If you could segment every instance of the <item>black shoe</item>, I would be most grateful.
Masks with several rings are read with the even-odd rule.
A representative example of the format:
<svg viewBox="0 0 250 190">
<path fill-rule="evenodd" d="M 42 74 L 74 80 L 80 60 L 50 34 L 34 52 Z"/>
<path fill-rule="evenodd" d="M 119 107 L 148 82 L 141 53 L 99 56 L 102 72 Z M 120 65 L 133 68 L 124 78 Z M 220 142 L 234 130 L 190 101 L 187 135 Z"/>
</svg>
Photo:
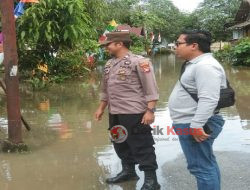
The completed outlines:
<svg viewBox="0 0 250 190">
<path fill-rule="evenodd" d="M 106 179 L 106 183 L 110 184 L 114 183 L 118 183 L 127 181 L 132 180 L 138 180 L 139 178 L 136 173 L 135 170 L 135 166 L 133 165 L 124 165 L 122 171 L 116 176 L 115 177 Z"/>
<path fill-rule="evenodd" d="M 159 190 L 161 186 L 158 184 L 157 179 L 156 173 L 153 169 L 153 171 L 147 171 L 143 172 L 145 173 L 145 178 L 143 186 L 142 186 L 141 190 Z"/>
</svg>

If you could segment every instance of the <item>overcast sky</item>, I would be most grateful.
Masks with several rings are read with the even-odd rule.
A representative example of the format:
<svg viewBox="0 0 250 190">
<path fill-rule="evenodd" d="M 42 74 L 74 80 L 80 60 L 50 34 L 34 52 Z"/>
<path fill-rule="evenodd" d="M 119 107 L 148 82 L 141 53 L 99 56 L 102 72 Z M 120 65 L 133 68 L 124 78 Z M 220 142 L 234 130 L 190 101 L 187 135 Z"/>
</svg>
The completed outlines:
<svg viewBox="0 0 250 190">
<path fill-rule="evenodd" d="M 172 0 L 175 5 L 176 6 L 182 11 L 188 12 L 192 12 L 199 4 L 199 3 L 203 1 L 204 0 Z"/>
</svg>

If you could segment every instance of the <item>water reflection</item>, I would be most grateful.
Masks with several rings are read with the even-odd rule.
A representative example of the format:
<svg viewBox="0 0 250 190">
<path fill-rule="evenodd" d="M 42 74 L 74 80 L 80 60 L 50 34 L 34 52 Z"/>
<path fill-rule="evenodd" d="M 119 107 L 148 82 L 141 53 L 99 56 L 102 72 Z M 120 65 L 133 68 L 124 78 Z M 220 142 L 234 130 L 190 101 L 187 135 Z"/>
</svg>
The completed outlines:
<svg viewBox="0 0 250 190">
<path fill-rule="evenodd" d="M 8 120 L 5 118 L 0 118 L 0 133 L 6 137 L 7 137 L 8 133 Z"/>
<path fill-rule="evenodd" d="M 136 168 L 141 180 L 117 185 L 105 185 L 105 177 L 113 176 L 121 169 L 121 165 L 108 138 L 108 117 L 106 112 L 102 122 L 98 122 L 94 121 L 92 116 L 99 102 L 98 98 L 99 90 L 101 65 L 87 82 L 75 81 L 70 81 L 66 84 L 52 86 L 49 91 L 39 92 L 33 92 L 25 86 L 21 86 L 21 100 L 22 113 L 25 118 L 32 127 L 32 131 L 28 132 L 23 128 L 23 134 L 25 142 L 29 145 L 31 151 L 25 154 L 6 154 L 0 153 L 0 187 L 5 190 L 28 189 L 35 189 L 39 190 L 50 189 L 56 190 L 81 189 L 110 189 L 114 190 L 127 189 L 140 189 L 143 182 L 143 173 Z M 175 135 L 167 134 L 167 126 L 171 126 L 172 121 L 169 116 L 168 104 L 167 100 L 178 78 L 181 61 L 176 59 L 174 55 L 165 56 L 158 56 L 153 59 L 156 77 L 160 91 L 160 99 L 157 106 L 156 119 L 152 127 L 157 128 L 163 128 L 163 134 L 154 133 L 156 151 L 159 168 L 158 172 L 160 184 L 164 187 L 168 184 L 165 173 L 162 168 L 165 163 L 176 158 L 182 153 L 179 144 L 178 139 Z M 236 106 L 222 110 L 221 114 L 226 119 L 226 123 L 222 132 L 215 145 L 215 150 L 220 151 L 235 151 L 250 152 L 249 146 L 250 144 L 250 104 L 249 100 L 250 90 L 249 82 L 250 78 L 249 69 L 243 68 L 234 68 L 226 66 L 226 71 L 230 81 L 237 92 L 237 101 Z M 6 105 L 4 97 L 0 95 L 0 139 L 6 138 L 7 134 Z"/>
<path fill-rule="evenodd" d="M 7 160 L 3 160 L 1 161 L 1 165 L 0 172 L 2 177 L 7 181 L 12 181 L 12 178 L 10 165 L 8 161 Z"/>
</svg>

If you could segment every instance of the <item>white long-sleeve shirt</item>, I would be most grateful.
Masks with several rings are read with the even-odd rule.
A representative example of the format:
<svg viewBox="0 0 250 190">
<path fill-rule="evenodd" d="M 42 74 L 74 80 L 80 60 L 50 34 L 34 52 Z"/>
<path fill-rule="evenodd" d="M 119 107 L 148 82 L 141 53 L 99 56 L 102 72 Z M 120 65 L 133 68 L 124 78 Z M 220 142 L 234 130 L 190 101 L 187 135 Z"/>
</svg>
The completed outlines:
<svg viewBox="0 0 250 190">
<path fill-rule="evenodd" d="M 211 53 L 206 53 L 199 56 L 192 60 L 186 65 L 186 69 L 181 78 L 182 84 L 187 88 L 189 92 L 197 93 L 199 99 L 198 103 L 186 92 L 178 81 L 176 85 L 169 98 L 169 105 L 170 115 L 172 119 L 174 124 L 187 123 L 191 123 L 190 128 L 200 128 L 204 126 L 207 121 L 214 113 L 216 107 L 217 107 L 220 96 L 220 89 L 227 88 L 225 71 L 219 62 L 213 57 Z"/>
</svg>

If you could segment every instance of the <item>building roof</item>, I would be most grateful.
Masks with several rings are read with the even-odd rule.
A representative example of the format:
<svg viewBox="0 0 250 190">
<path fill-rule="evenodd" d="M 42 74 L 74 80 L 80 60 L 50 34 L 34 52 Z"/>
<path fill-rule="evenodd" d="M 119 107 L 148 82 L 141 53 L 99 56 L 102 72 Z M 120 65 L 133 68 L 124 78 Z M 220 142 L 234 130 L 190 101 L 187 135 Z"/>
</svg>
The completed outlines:
<svg viewBox="0 0 250 190">
<path fill-rule="evenodd" d="M 228 30 L 235 29 L 240 29 L 245 27 L 249 25 L 250 25 L 250 0 L 242 0 L 241 3 L 241 4 L 237 13 L 235 17 L 234 24 L 233 23 L 229 23 L 225 24 L 225 28 Z"/>
<path fill-rule="evenodd" d="M 246 21 L 242 23 L 237 24 L 228 28 L 229 30 L 232 29 L 240 29 L 250 25 L 250 20 Z"/>
<path fill-rule="evenodd" d="M 131 33 L 136 35 L 137 36 L 144 36 L 144 31 L 143 27 L 132 27 L 126 24 L 122 25 L 118 25 L 117 30 L 125 31 L 129 31 Z"/>
<path fill-rule="evenodd" d="M 240 7 L 237 13 L 235 18 L 235 22 L 243 22 L 249 19 L 250 11 L 250 0 L 242 0 Z"/>
</svg>

